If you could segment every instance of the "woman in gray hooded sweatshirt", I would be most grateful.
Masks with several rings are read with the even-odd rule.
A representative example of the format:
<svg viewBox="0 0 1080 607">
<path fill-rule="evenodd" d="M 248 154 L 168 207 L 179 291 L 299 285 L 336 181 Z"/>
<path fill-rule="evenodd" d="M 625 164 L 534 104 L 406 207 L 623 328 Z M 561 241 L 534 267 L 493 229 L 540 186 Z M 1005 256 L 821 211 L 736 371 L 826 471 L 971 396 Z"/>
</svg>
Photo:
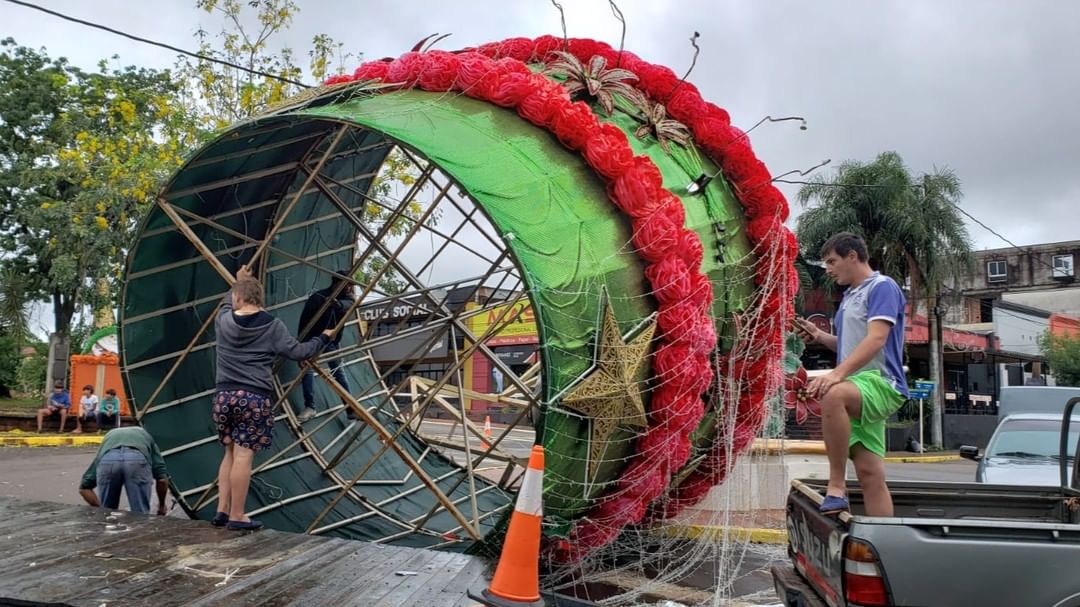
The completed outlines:
<svg viewBox="0 0 1080 607">
<path fill-rule="evenodd" d="M 255 530 L 262 527 L 261 523 L 245 516 L 245 507 L 254 453 L 271 445 L 273 421 L 273 396 L 272 367 L 277 355 L 299 362 L 314 358 L 328 342 L 333 331 L 329 329 L 302 343 L 291 335 L 283 322 L 264 311 L 264 293 L 262 285 L 252 277 L 250 269 L 245 264 L 237 273 L 237 279 L 222 305 L 215 322 L 216 340 L 216 393 L 213 403 L 213 418 L 220 442 L 226 447 L 219 469 L 218 483 L 219 487 L 218 509 L 212 524 L 238 530 Z"/>
</svg>

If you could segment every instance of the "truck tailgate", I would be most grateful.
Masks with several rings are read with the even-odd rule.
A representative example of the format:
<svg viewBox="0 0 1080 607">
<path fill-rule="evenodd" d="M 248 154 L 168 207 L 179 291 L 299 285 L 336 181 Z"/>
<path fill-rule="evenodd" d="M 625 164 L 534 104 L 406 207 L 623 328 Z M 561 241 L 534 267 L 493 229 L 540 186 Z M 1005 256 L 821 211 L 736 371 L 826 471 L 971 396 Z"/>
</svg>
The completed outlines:
<svg viewBox="0 0 1080 607">
<path fill-rule="evenodd" d="M 839 516 L 823 516 L 819 511 L 821 496 L 811 489 L 796 482 L 788 498 L 787 507 L 787 521 L 790 553 L 794 566 L 799 573 L 829 606 L 842 607 L 845 603 L 843 599 L 843 540 L 847 533 L 850 516 L 844 513 Z"/>
</svg>

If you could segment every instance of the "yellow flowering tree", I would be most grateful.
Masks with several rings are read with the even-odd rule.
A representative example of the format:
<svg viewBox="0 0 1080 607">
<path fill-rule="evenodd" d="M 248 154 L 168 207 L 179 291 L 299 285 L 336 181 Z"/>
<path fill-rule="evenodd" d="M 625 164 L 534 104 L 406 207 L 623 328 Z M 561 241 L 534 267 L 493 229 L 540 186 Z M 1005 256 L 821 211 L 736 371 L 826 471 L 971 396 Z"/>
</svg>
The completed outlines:
<svg viewBox="0 0 1080 607">
<path fill-rule="evenodd" d="M 196 0 L 196 6 L 209 16 L 221 19 L 221 28 L 214 36 L 201 26 L 196 32 L 199 58 L 183 56 L 179 58 L 175 71 L 186 91 L 182 98 L 190 115 L 196 115 L 199 127 L 213 131 L 220 130 L 236 122 L 257 116 L 303 90 L 301 83 L 316 85 L 332 75 L 343 73 L 346 65 L 360 64 L 360 55 L 346 52 L 345 45 L 324 34 L 313 35 L 307 55 L 307 69 L 300 68 L 295 51 L 275 38 L 288 30 L 301 7 L 292 0 Z M 371 195 L 392 204 L 397 186 L 407 187 L 415 183 L 419 173 L 415 165 L 395 151 L 387 159 L 371 190 Z M 380 226 L 392 216 L 385 205 L 370 203 L 362 217 L 373 226 Z M 387 272 L 380 281 L 380 288 L 387 292 L 398 292 L 405 284 Z M 373 255 L 366 267 L 357 273 L 360 279 L 378 272 L 385 261 Z M 408 218 L 398 217 L 391 229 L 392 234 L 404 233 L 412 224 Z M 424 210 L 415 202 L 406 212 L 413 218 L 418 217 Z M 437 212 L 428 221 L 434 223 L 439 219 Z"/>
<path fill-rule="evenodd" d="M 75 67 L 65 59 L 48 57 L 44 49 L 23 48 L 10 38 L 0 42 L 0 167 L 0 259 L 0 263 L 19 272 L 29 300 L 51 300 L 58 339 L 66 342 L 74 315 L 84 305 L 96 306 L 112 298 L 116 288 L 96 289 L 101 279 L 114 288 L 129 243 L 140 218 L 151 203 L 161 180 L 180 164 L 183 153 L 193 145 L 198 130 L 178 99 L 180 88 L 168 72 L 130 67 L 116 67 L 116 58 L 101 62 L 92 73 Z"/>
</svg>

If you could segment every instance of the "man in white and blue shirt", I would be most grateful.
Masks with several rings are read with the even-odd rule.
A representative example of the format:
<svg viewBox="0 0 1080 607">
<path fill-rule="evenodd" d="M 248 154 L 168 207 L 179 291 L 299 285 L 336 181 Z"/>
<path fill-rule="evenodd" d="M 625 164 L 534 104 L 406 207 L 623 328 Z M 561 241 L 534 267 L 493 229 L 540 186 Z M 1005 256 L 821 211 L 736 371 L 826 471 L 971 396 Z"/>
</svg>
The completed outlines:
<svg viewBox="0 0 1080 607">
<path fill-rule="evenodd" d="M 869 265 L 866 245 L 862 238 L 850 233 L 839 233 L 825 243 L 820 252 L 828 273 L 838 284 L 848 286 L 834 319 L 837 335 L 827 334 L 803 319 L 796 319 L 795 329 L 808 342 L 821 344 L 837 352 L 837 366 L 829 373 L 814 379 L 808 387 L 809 392 L 821 400 L 823 430 L 830 466 L 829 485 L 821 510 L 830 514 L 849 510 L 845 482 L 847 459 L 852 458 L 863 494 L 865 511 L 868 516 L 891 516 L 893 512 L 892 498 L 885 482 L 885 421 L 909 398 L 903 368 L 903 348 L 906 298 L 894 280 L 875 271 Z"/>
</svg>

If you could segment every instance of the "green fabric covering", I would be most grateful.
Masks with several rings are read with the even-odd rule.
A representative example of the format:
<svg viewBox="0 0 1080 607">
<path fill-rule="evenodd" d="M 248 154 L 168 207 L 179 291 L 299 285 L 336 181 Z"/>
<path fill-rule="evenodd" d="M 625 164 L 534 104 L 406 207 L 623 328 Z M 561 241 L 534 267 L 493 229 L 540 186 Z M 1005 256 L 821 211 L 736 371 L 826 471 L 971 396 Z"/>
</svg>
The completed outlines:
<svg viewBox="0 0 1080 607">
<path fill-rule="evenodd" d="M 624 334 L 656 310 L 642 266 L 630 245 L 630 223 L 609 201 L 603 183 L 581 159 L 546 132 L 523 121 L 514 112 L 465 97 L 415 91 L 402 91 L 344 101 L 240 125 L 201 150 L 174 178 L 165 193 L 174 205 L 215 219 L 227 227 L 259 241 L 305 177 L 291 169 L 215 190 L 192 193 L 184 189 L 289 164 L 325 148 L 329 134 L 343 122 L 365 126 L 348 145 L 367 150 L 329 162 L 322 172 L 366 191 L 390 147 L 378 143 L 396 141 L 423 154 L 456 180 L 475 199 L 509 247 L 521 271 L 536 312 L 542 345 L 544 400 L 541 439 L 547 451 L 545 497 L 546 533 L 562 533 L 619 472 L 633 451 L 633 435 L 621 429 L 612 438 L 596 479 L 587 478 L 589 422 L 559 409 L 553 399 L 592 365 L 593 341 L 605 294 Z M 121 339 L 128 392 L 137 408 L 147 400 L 219 300 L 226 284 L 171 225 L 160 209 L 151 212 L 129 260 L 121 319 Z M 741 211 L 723 179 L 713 179 L 703 195 L 685 196 L 686 183 L 717 168 L 690 149 L 665 153 L 654 140 L 629 137 L 636 153 L 648 154 L 664 172 L 665 186 L 684 199 L 688 226 L 700 235 L 706 252 L 702 269 L 714 280 L 716 329 L 730 336 L 729 314 L 745 305 L 751 286 L 748 269 L 749 244 L 741 229 Z M 191 508 L 214 477 L 220 452 L 208 412 L 213 390 L 213 334 L 209 330 L 154 401 L 172 405 L 152 411 L 143 421 L 165 451 L 175 486 L 185 493 L 184 507 Z M 363 517 L 330 533 L 367 540 L 401 534 L 402 523 L 425 515 L 436 503 L 400 462 L 386 456 L 363 478 L 374 482 L 357 487 L 370 503 L 385 503 L 377 517 L 350 499 L 340 501 L 322 525 Z M 299 531 L 337 495 L 319 465 L 293 448 L 283 464 L 256 475 L 248 508 L 271 505 L 291 496 L 311 495 L 259 515 L 271 527 Z M 326 267 L 345 265 L 352 257 L 356 233 L 323 195 L 306 191 L 273 246 Z M 267 306 L 293 329 L 308 293 L 324 286 L 327 277 L 282 255 L 267 257 Z M 253 246 L 224 232 L 193 223 L 192 229 L 233 272 Z M 363 359 L 346 367 L 354 393 L 373 406 L 386 400 L 375 366 Z M 428 453 L 423 468 L 456 500 L 466 496 L 461 470 L 443 458 Z M 328 460 L 347 442 L 342 423 L 336 420 L 310 439 Z M 444 511 L 426 524 L 436 535 L 404 535 L 396 541 L 408 545 L 434 545 L 444 541 L 437 534 L 457 525 Z M 349 479 L 374 455 L 379 441 L 362 441 L 336 470 Z M 512 497 L 493 487 L 478 498 L 480 512 L 494 514 L 511 503 Z M 297 439 L 283 422 L 275 426 L 274 447 L 256 458 L 256 467 Z M 399 444 L 417 459 L 426 446 L 417 438 L 405 433 Z M 365 205 L 361 195 L 338 189 L 345 202 L 361 214 Z M 632 134 L 638 122 L 619 111 L 610 120 Z M 280 366 L 278 377 L 285 385 L 300 371 L 293 363 Z M 333 402 L 327 387 L 316 381 L 319 401 Z M 213 515 L 213 502 L 192 513 L 207 519 Z M 495 516 L 488 516 L 481 525 L 485 534 L 496 526 Z M 346 334 L 343 345 L 356 344 L 356 332 Z M 389 413 L 382 413 L 389 428 L 395 427 Z M 298 407 L 299 387 L 289 397 Z M 708 433 L 701 432 L 700 445 L 708 444 Z"/>
</svg>

